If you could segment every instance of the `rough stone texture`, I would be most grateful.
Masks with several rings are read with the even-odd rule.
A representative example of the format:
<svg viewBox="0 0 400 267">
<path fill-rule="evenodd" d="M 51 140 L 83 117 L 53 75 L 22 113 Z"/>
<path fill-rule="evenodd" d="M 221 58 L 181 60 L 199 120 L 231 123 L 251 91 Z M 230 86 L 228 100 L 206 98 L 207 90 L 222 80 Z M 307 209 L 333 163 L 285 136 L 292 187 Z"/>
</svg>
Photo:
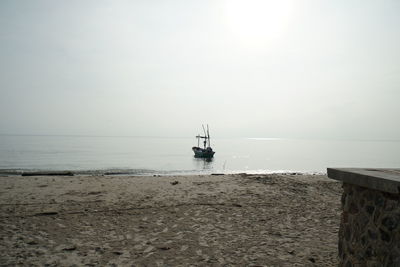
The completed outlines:
<svg viewBox="0 0 400 267">
<path fill-rule="evenodd" d="M 340 266 L 400 266 L 400 195 L 387 193 L 358 186 L 345 183 L 343 185 L 344 191 L 342 197 L 342 210 L 341 221 L 339 233 L 339 248 Z"/>
</svg>

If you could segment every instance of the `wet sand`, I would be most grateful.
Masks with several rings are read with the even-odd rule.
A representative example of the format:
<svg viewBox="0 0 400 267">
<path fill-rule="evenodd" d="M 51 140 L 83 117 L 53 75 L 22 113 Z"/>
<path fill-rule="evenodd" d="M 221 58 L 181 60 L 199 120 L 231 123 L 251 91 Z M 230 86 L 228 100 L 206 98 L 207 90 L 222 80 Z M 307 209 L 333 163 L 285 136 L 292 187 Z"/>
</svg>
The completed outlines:
<svg viewBox="0 0 400 267">
<path fill-rule="evenodd" d="M 243 175 L 142 177 L 122 176 L 38 176 L 26 177 L 16 176 L 0 177 L 0 265 L 77 266 L 269 266 L 338 266 L 337 249 L 340 208 L 341 184 L 321 175 Z"/>
</svg>

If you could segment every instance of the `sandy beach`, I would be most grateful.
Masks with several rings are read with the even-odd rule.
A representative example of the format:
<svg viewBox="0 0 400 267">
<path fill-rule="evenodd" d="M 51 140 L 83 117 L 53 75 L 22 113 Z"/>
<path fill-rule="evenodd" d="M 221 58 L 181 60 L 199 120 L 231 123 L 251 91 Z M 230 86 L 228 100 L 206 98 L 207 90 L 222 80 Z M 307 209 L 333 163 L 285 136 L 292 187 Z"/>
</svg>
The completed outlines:
<svg viewBox="0 0 400 267">
<path fill-rule="evenodd" d="M 341 184 L 321 175 L 291 175 L 287 174 L 259 175 L 230 175 L 133 177 L 129 176 L 34 176 L 30 177 L 14 176 L 0 177 L 0 191 L 0 265 L 67 266 L 261 266 L 338 266 L 337 249 L 340 208 Z"/>
</svg>

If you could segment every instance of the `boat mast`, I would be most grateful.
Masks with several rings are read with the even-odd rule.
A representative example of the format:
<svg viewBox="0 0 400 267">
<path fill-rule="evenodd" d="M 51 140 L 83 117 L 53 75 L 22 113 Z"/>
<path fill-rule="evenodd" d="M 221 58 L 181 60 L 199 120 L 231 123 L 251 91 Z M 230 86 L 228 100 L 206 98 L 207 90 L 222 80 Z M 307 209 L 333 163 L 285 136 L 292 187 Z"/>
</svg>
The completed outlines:
<svg viewBox="0 0 400 267">
<path fill-rule="evenodd" d="M 207 131 L 208 137 L 209 147 L 211 147 L 210 138 L 209 131 L 209 127 L 207 123 Z"/>
<path fill-rule="evenodd" d="M 204 140 L 205 138 L 204 145 L 204 149 L 206 149 L 207 145 L 207 138 L 208 140 L 207 134 L 205 130 L 205 128 L 203 124 L 202 123 L 202 127 L 204 132 Z"/>
</svg>

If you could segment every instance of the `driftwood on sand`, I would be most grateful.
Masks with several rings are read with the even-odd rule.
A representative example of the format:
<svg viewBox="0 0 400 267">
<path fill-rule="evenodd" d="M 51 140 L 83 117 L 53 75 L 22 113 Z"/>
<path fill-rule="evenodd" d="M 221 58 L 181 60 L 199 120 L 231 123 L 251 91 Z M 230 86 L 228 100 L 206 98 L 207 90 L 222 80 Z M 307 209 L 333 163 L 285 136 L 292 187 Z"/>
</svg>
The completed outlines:
<svg viewBox="0 0 400 267">
<path fill-rule="evenodd" d="M 69 171 L 27 171 L 29 172 L 24 172 L 20 175 L 25 176 L 72 176 L 74 175 L 73 172 Z"/>
</svg>

